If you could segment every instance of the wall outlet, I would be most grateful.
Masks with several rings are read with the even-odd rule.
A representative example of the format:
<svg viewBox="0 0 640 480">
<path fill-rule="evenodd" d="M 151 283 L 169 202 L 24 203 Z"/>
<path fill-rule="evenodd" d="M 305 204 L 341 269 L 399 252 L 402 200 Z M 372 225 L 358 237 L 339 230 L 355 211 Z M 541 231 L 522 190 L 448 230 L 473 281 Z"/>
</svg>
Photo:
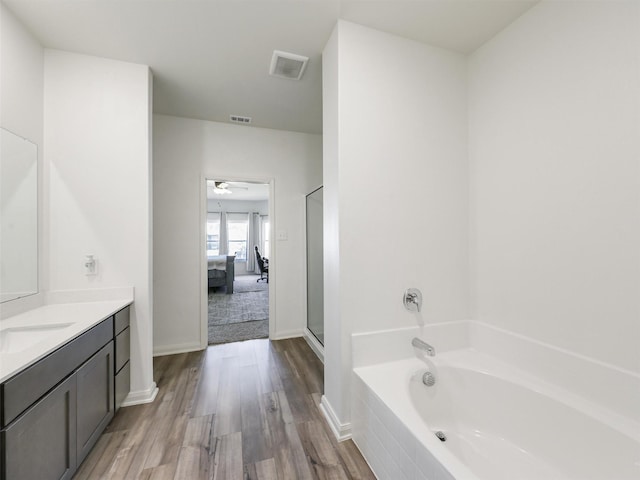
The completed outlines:
<svg viewBox="0 0 640 480">
<path fill-rule="evenodd" d="M 279 230 L 277 233 L 277 240 L 280 241 L 284 241 L 288 240 L 288 234 L 286 230 Z"/>
</svg>

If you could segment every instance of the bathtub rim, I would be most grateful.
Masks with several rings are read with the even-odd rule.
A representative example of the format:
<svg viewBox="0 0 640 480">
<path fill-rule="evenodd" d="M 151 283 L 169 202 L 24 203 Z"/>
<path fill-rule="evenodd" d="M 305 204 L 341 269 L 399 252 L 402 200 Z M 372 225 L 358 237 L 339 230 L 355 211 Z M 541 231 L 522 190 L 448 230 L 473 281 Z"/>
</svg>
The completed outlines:
<svg viewBox="0 0 640 480">
<path fill-rule="evenodd" d="M 416 352 L 411 345 L 412 338 L 417 336 L 435 346 L 439 355 L 444 352 L 468 348 L 473 348 L 540 378 L 546 382 L 563 388 L 640 424 L 640 371 L 633 371 L 551 344 L 477 320 L 468 319 L 434 323 L 352 334 L 352 368 L 390 362 L 414 357 Z M 591 381 L 591 377 L 598 377 L 598 382 Z M 588 370 L 590 375 L 583 375 Z"/>
</svg>

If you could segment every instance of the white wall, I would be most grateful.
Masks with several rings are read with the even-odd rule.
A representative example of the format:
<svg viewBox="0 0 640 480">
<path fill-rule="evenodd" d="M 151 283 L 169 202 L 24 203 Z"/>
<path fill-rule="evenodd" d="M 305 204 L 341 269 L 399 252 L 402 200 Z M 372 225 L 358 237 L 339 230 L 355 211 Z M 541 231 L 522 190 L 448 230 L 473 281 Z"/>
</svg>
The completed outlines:
<svg viewBox="0 0 640 480">
<path fill-rule="evenodd" d="M 33 297 L 11 301 L 0 306 L 0 318 L 40 305 L 44 299 L 42 293 L 46 287 L 46 264 L 44 254 L 44 231 L 42 166 L 43 150 L 43 102 L 44 80 L 44 49 L 1 2 L 0 5 L 0 126 L 35 143 L 38 151 L 38 207 L 39 212 L 38 229 L 39 256 L 38 261 L 39 269 L 38 286 L 41 293 Z"/>
<path fill-rule="evenodd" d="M 1 64 L 0 75 L 0 98 L 1 102 L 0 117 L 1 126 L 13 132 L 30 140 L 38 145 L 39 153 L 42 153 L 43 123 L 43 83 L 44 75 L 43 66 L 44 50 L 38 42 L 2 3 L 0 3 L 0 60 Z"/>
<path fill-rule="evenodd" d="M 340 21 L 323 53 L 325 228 L 325 397 L 338 429 L 349 421 L 350 334 L 406 326 L 415 323 L 473 318 L 637 372 L 640 366 L 636 339 L 640 338 L 640 176 L 639 7 L 637 2 L 542 2 L 468 58 Z M 402 291 L 414 285 L 424 293 L 424 315 L 409 316 L 399 304 Z M 379 229 L 394 234 L 377 242 Z M 378 197 L 388 183 L 390 193 Z"/>
<path fill-rule="evenodd" d="M 131 286 L 135 287 L 135 302 L 132 310 L 131 383 L 132 394 L 140 396 L 153 389 L 152 366 L 152 311 L 151 183 L 150 117 L 151 79 L 149 68 L 145 66 L 52 50 L 45 50 L 45 69 L 44 136 L 46 146 L 45 159 L 49 182 L 50 291 Z M 99 264 L 99 274 L 95 277 L 85 277 L 83 269 L 84 254 L 95 254 Z"/>
<path fill-rule="evenodd" d="M 350 23 L 340 21 L 325 51 L 325 101 L 334 103 L 325 107 L 325 174 L 325 220 L 331 227 L 325 238 L 325 266 L 327 274 L 338 279 L 339 290 L 325 287 L 326 358 L 335 354 L 336 345 L 352 333 L 416 325 L 416 321 L 439 322 L 470 318 L 468 235 L 468 197 L 466 81 L 465 57 L 460 55 Z M 343 342 L 340 367 L 329 359 L 325 367 L 325 394 L 339 419 L 344 422 L 349 420 L 349 404 L 350 356 Z M 418 287 L 424 295 L 423 313 L 417 316 L 405 310 L 402 304 L 402 293 L 409 287 Z M 336 332 L 336 324 L 341 324 L 340 338 Z M 338 315 L 334 312 L 336 303 L 340 310 Z"/>
<path fill-rule="evenodd" d="M 640 7 L 636 1 L 620 2 L 544 2 L 535 7 L 470 57 L 469 98 L 470 157 L 473 167 L 474 245 L 477 319 L 583 355 L 638 372 L 640 368 L 638 340 L 640 336 L 640 82 Z"/>
<path fill-rule="evenodd" d="M 270 259 L 270 273 L 274 279 L 271 300 L 276 302 L 275 323 L 275 337 L 301 334 L 306 321 L 305 292 L 305 248 L 304 195 L 322 183 L 322 156 L 320 136 L 157 115 L 154 119 L 154 268 L 155 309 L 154 336 L 154 351 L 161 352 L 198 349 L 206 339 L 201 338 L 201 302 L 205 287 L 201 282 L 201 270 L 204 260 L 201 253 L 202 237 L 201 212 L 204 207 L 204 182 L 206 178 L 223 178 L 242 180 L 257 180 L 274 179 L 275 195 L 272 199 L 275 210 L 272 231 L 286 231 L 289 240 L 274 242 L 275 251 Z"/>
<path fill-rule="evenodd" d="M 339 149 L 340 129 L 339 113 L 340 35 L 343 27 L 340 21 L 333 31 L 323 51 L 323 63 L 322 68 L 323 82 L 323 226 L 324 322 L 324 392 L 323 403 L 325 399 L 331 416 L 331 409 L 335 418 L 334 425 L 338 437 L 349 433 L 341 431 L 348 420 L 348 385 L 344 380 L 350 376 L 351 364 L 350 358 L 351 324 L 342 316 L 341 301 L 340 203 Z"/>
</svg>

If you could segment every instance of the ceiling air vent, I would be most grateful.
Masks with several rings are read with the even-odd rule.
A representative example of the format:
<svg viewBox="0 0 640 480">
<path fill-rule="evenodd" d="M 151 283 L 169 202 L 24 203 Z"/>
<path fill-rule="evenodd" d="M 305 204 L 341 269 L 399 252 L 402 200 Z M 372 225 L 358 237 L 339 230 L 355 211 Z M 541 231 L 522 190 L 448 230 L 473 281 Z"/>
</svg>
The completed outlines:
<svg viewBox="0 0 640 480">
<path fill-rule="evenodd" d="M 300 80 L 305 70 L 308 61 L 308 57 L 275 50 L 271 61 L 270 70 L 271 75 L 289 79 Z"/>
<path fill-rule="evenodd" d="M 234 123 L 246 124 L 250 124 L 252 119 L 249 117 L 242 116 L 236 115 L 230 115 L 230 121 Z"/>
</svg>

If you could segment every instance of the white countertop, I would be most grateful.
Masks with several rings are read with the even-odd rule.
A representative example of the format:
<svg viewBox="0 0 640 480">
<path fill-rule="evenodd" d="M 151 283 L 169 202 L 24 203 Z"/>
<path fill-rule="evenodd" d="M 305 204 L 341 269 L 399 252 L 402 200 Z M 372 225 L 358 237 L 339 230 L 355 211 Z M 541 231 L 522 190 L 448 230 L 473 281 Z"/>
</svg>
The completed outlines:
<svg viewBox="0 0 640 480">
<path fill-rule="evenodd" d="M 0 321 L 0 331 L 16 328 L 23 328 L 31 326 L 42 326 L 71 323 L 68 327 L 53 331 L 42 340 L 23 350 L 10 353 L 0 353 L 0 382 L 4 381 L 47 355 L 133 302 L 132 297 L 115 300 L 49 304 Z"/>
</svg>

